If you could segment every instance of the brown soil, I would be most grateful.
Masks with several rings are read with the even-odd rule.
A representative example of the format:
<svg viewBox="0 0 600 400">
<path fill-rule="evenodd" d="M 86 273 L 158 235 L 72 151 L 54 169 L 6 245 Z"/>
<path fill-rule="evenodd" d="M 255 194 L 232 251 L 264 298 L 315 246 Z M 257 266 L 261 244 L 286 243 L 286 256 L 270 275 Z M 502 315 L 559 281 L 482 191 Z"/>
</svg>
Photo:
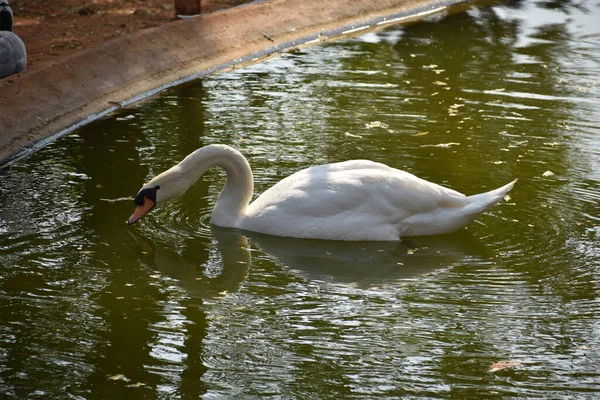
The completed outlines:
<svg viewBox="0 0 600 400">
<path fill-rule="evenodd" d="M 174 0 L 10 0 L 14 15 L 14 30 L 22 39 L 26 45 L 28 54 L 28 68 L 35 67 L 45 62 L 58 59 L 80 50 L 97 46 L 99 43 L 143 29 L 168 23 L 177 19 L 174 8 Z M 202 0 L 202 13 L 208 13 L 238 5 L 250 0 Z"/>
</svg>

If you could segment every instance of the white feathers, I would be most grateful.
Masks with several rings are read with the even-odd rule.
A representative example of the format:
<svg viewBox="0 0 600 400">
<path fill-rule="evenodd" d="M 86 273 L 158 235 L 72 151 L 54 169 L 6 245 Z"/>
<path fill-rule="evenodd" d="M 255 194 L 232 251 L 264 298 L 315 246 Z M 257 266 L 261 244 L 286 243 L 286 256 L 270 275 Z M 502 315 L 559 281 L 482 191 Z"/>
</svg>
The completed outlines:
<svg viewBox="0 0 600 400">
<path fill-rule="evenodd" d="M 170 187 L 178 187 L 172 193 L 179 194 L 193 183 L 209 168 L 214 165 L 222 166 L 227 172 L 227 181 L 214 209 L 211 222 L 218 226 L 238 228 L 272 235 L 314 239 L 382 241 L 399 240 L 401 236 L 432 235 L 452 232 L 462 228 L 499 201 L 513 187 L 514 182 L 493 191 L 468 197 L 451 189 L 423 180 L 409 173 L 367 160 L 356 160 L 312 167 L 295 173 L 279 182 L 248 205 L 252 192 L 252 175 L 249 165 L 241 153 L 225 145 L 210 145 L 195 151 L 177 166 L 164 172 L 143 187 L 145 188 L 160 184 L 157 197 L 159 203 L 172 196 L 163 196 L 171 191 Z"/>
</svg>

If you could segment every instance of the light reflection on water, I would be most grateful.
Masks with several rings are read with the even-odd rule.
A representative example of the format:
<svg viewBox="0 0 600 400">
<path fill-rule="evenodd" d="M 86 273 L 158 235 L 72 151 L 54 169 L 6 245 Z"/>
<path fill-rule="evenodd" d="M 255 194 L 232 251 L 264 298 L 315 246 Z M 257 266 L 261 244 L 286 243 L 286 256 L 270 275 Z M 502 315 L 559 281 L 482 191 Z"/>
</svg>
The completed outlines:
<svg viewBox="0 0 600 400">
<path fill-rule="evenodd" d="M 78 130 L 0 174 L 0 315 L 0 394 L 8 398 L 379 398 L 504 398 L 508 397 L 593 398 L 600 390 L 598 267 L 600 263 L 600 171 L 598 85 L 600 36 L 597 4 L 513 2 L 489 8 L 476 8 L 440 21 L 387 30 L 287 54 L 260 64 L 167 92 L 161 97 Z M 453 235 L 405 240 L 398 243 L 343 243 L 288 239 L 213 228 L 208 219 L 223 179 L 220 171 L 211 171 L 182 198 L 158 209 L 131 230 L 123 223 L 133 208 L 131 198 L 144 181 L 174 164 L 194 149 L 210 143 L 226 143 L 241 149 L 253 166 L 258 194 L 293 171 L 320 163 L 363 157 L 383 162 L 470 194 L 520 178 L 509 198 L 464 231 Z M 489 373 L 492 362 L 519 359 L 520 367 Z"/>
</svg>

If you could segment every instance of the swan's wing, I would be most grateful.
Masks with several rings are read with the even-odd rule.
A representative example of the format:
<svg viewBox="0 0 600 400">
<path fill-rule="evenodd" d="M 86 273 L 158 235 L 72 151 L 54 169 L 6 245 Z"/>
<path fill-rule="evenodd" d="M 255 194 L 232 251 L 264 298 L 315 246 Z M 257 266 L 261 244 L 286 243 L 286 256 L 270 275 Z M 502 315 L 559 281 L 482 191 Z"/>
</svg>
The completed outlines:
<svg viewBox="0 0 600 400">
<path fill-rule="evenodd" d="M 406 172 L 391 168 L 383 164 L 361 160 L 346 162 L 313 167 L 289 176 L 268 190 L 250 205 L 247 212 L 255 224 L 276 224 L 281 223 L 302 225 L 305 230 L 316 225 L 327 225 L 330 230 L 354 228 L 363 229 L 387 226 L 393 231 L 397 223 L 415 214 L 430 212 L 440 207 L 463 207 L 469 200 L 460 193 L 426 181 Z"/>
</svg>

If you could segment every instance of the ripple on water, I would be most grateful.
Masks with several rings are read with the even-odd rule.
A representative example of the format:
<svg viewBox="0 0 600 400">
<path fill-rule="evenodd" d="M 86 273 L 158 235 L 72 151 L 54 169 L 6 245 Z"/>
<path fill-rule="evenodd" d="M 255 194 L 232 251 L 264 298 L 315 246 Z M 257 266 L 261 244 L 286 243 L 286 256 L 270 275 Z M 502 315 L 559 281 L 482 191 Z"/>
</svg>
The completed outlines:
<svg viewBox="0 0 600 400">
<path fill-rule="evenodd" d="M 203 241 L 209 241 L 212 237 L 210 219 L 212 207 L 207 205 L 193 210 L 189 210 L 182 206 L 181 202 L 175 201 L 161 207 L 149 214 L 141 221 L 145 231 L 150 230 L 158 241 L 162 243 L 177 243 L 187 239 L 197 239 Z"/>
</svg>

